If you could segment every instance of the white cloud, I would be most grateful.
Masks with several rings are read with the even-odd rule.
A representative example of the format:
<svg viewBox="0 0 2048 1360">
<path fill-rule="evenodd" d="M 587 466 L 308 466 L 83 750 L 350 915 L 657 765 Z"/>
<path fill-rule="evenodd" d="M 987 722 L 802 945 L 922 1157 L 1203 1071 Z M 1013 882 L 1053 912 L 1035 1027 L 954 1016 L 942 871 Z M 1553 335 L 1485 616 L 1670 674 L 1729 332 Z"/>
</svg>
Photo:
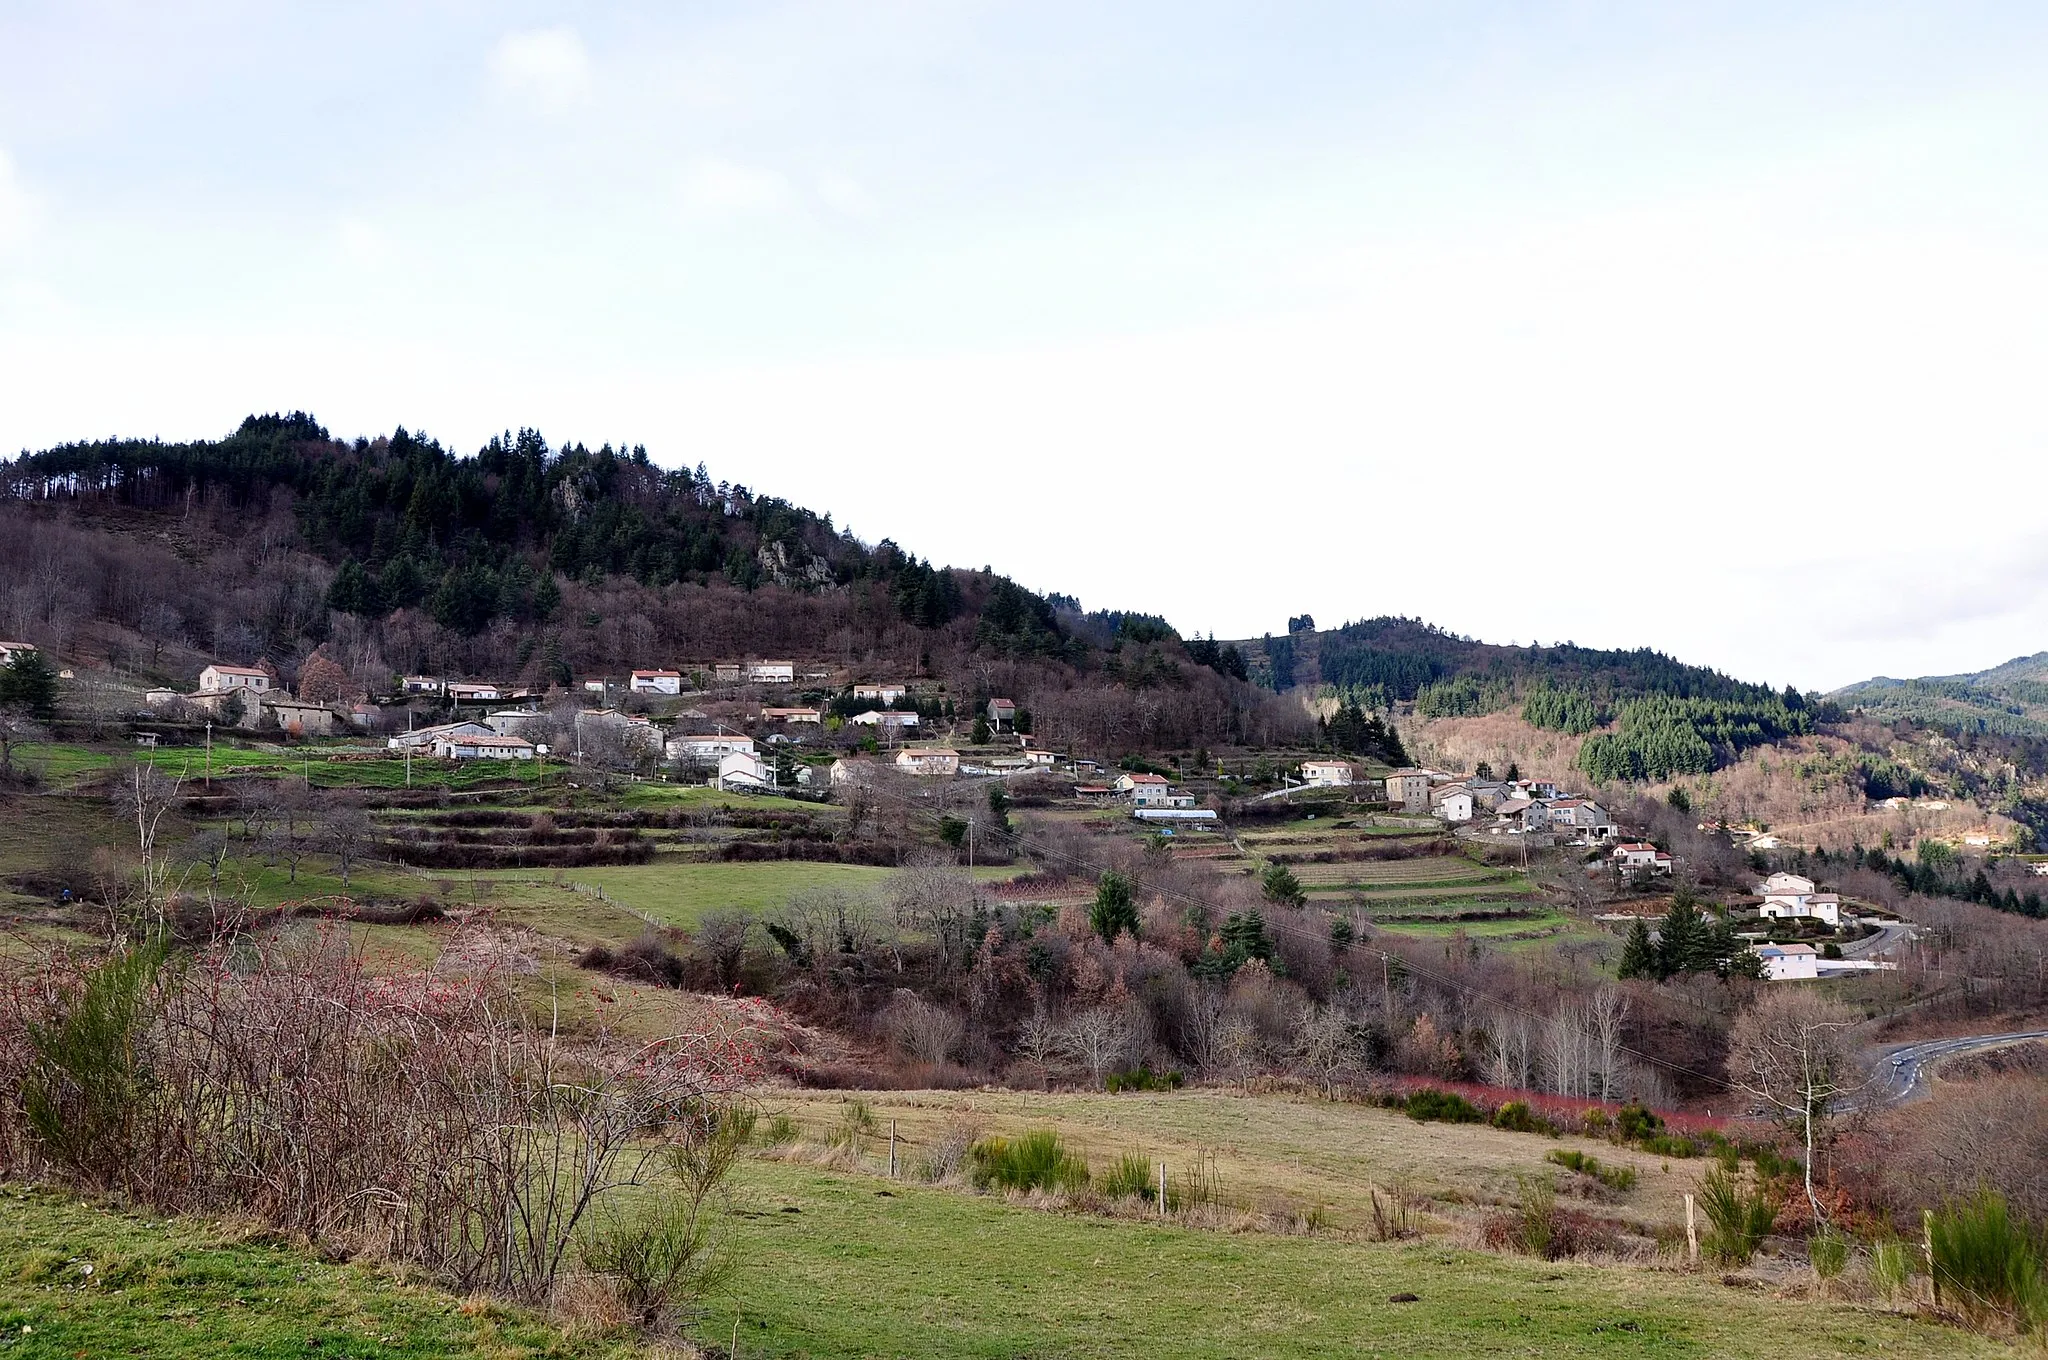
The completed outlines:
<svg viewBox="0 0 2048 1360">
<path fill-rule="evenodd" d="M 494 46 L 489 59 L 490 72 L 500 89 L 508 94 L 532 100 L 550 109 L 559 109 L 574 103 L 587 93 L 591 75 L 589 55 L 573 29 L 562 27 L 509 33 Z"/>
<path fill-rule="evenodd" d="M 848 175 L 835 172 L 825 174 L 818 179 L 816 189 L 819 198 L 829 209 L 848 217 L 865 218 L 873 216 L 877 209 L 875 200 L 862 185 Z"/>
<path fill-rule="evenodd" d="M 342 256 L 351 263 L 366 268 L 379 268 L 392 258 L 392 243 L 388 233 L 373 223 L 355 218 L 342 220 L 336 231 L 336 245 Z"/>
<path fill-rule="evenodd" d="M 781 210 L 791 202 L 791 187 L 785 176 L 773 170 L 739 164 L 717 158 L 705 158 L 693 165 L 683 178 L 679 194 L 686 215 L 698 218 L 728 218 L 757 215 Z"/>
<path fill-rule="evenodd" d="M 18 174 L 13 159 L 5 148 L 0 148 L 0 251 L 8 250 L 26 241 L 39 217 L 40 203 Z"/>
</svg>

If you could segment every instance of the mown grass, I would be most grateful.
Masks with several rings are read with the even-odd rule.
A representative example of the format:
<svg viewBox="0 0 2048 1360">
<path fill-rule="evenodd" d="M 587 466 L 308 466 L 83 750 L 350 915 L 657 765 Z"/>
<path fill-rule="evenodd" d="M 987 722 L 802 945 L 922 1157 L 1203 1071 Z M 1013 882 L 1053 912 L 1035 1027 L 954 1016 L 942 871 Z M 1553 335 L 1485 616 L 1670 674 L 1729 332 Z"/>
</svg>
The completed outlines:
<svg viewBox="0 0 2048 1360">
<path fill-rule="evenodd" d="M 736 1236 L 744 1262 L 729 1295 L 715 1303 L 702 1336 L 722 1354 L 737 1321 L 741 1355 L 759 1357 L 919 1356 L 937 1360 L 1018 1356 L 1163 1357 L 1431 1357 L 1489 1355 L 1813 1358 L 1851 1353 L 1972 1357 L 2010 1354 L 1992 1342 L 1918 1321 L 1834 1304 L 1769 1299 L 1690 1275 L 1486 1255 L 1426 1242 L 1395 1245 L 1214 1232 L 1035 1211 L 996 1198 L 779 1163 L 750 1163 L 739 1174 L 744 1210 Z"/>
<path fill-rule="evenodd" d="M 884 1129 L 895 1120 L 908 1157 L 941 1138 L 959 1120 L 993 1135 L 1013 1136 L 1047 1128 L 1099 1169 L 1127 1152 L 1142 1151 L 1150 1161 L 1165 1160 L 1175 1184 L 1203 1158 L 1212 1167 L 1226 1205 L 1250 1209 L 1269 1202 L 1321 1208 L 1338 1228 L 1363 1229 L 1372 1222 L 1370 1192 L 1394 1187 L 1456 1203 L 1507 1204 L 1515 1200 L 1521 1179 L 1546 1172 L 1549 1151 L 1570 1147 L 1637 1172 L 1637 1184 L 1602 1208 L 1648 1232 L 1682 1223 L 1682 1200 L 1702 1168 L 1579 1137 L 1556 1139 L 1474 1125 L 1419 1125 L 1397 1110 L 1278 1095 L 1248 1095 L 1214 1087 L 1165 1093 L 877 1092 L 863 1095 Z M 771 1102 L 772 1108 L 789 1114 L 812 1140 L 822 1140 L 841 1117 L 842 1099 L 822 1094 Z"/>
<path fill-rule="evenodd" d="M 216 741 L 210 757 L 202 746 L 180 746 L 111 751 L 66 744 L 33 744 L 18 749 L 21 762 L 54 786 L 65 787 L 125 759 L 151 764 L 174 778 L 203 779 L 210 768 L 214 778 L 253 774 L 302 775 L 317 787 L 395 790 L 407 787 L 407 770 L 404 758 L 330 759 L 348 749 L 334 746 L 232 746 Z M 456 792 L 492 785 L 561 784 L 567 767 L 552 762 L 480 760 L 449 762 L 417 757 L 410 763 L 412 788 L 444 787 Z"/>
<path fill-rule="evenodd" d="M 602 888 L 609 898 L 668 925 L 693 929 L 710 910 L 736 910 L 759 914 L 785 904 L 794 893 L 819 889 L 835 889 L 855 893 L 878 893 L 895 868 L 806 861 L 716 862 L 657 862 L 645 865 L 581 867 L 562 871 L 565 880 Z M 1001 881 L 1024 871 L 1019 867 L 978 868 L 976 877 L 985 881 Z M 529 871 L 488 871 L 474 876 L 489 881 L 515 877 L 532 878 Z M 587 908 L 561 898 L 562 908 L 579 915 Z M 532 919 L 537 928 L 549 929 L 545 918 Z"/>
<path fill-rule="evenodd" d="M 1507 919 L 1458 921 L 1419 921 L 1395 919 L 1375 923 L 1375 928 L 1386 933 L 1420 939 L 1441 939 L 1460 934 L 1470 939 L 1513 939 L 1540 935 L 1553 936 L 1571 924 L 1570 918 L 1554 912 L 1535 912 Z M 1476 905 L 1482 908 L 1500 909 L 1514 904 L 1485 903 Z"/>
<path fill-rule="evenodd" d="M 639 1349 L 621 1340 L 577 1340 L 527 1312 L 494 1304 L 472 1303 L 429 1289 L 405 1285 L 371 1271 L 237 1238 L 234 1233 L 198 1223 L 140 1218 L 106 1211 L 57 1194 L 0 1186 L 0 1357 L 148 1356 L 166 1360 L 214 1360 L 218 1357 L 348 1356 L 352 1360 L 453 1357 L 499 1360 L 551 1357 L 567 1360 L 623 1360 Z"/>
</svg>

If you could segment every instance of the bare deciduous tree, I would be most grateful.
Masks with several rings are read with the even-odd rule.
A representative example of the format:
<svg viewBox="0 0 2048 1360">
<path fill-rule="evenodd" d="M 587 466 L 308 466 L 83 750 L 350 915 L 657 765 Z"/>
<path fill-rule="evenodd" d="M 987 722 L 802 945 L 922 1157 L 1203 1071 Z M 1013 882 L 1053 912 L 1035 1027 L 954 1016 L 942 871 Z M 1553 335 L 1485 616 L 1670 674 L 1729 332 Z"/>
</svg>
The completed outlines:
<svg viewBox="0 0 2048 1360">
<path fill-rule="evenodd" d="M 800 961 L 822 979 L 840 955 L 855 954 L 874 944 L 879 936 L 878 913 L 871 900 L 833 887 L 796 893 L 770 917 L 773 924 L 798 940 Z"/>
<path fill-rule="evenodd" d="M 750 913 L 734 910 L 714 910 L 705 914 L 700 920 L 692 938 L 696 951 L 711 966 L 721 989 L 730 989 L 736 983 L 754 922 Z"/>
<path fill-rule="evenodd" d="M 1598 1097 L 1603 1101 L 1614 1099 L 1619 1090 L 1623 1076 L 1622 1033 L 1628 1010 L 1628 998 L 1618 987 L 1603 985 L 1595 990 L 1589 1002 L 1588 1011 L 1594 1045 L 1594 1081 L 1588 1085 L 1596 1085 Z"/>
<path fill-rule="evenodd" d="M 900 930 L 927 936 L 935 946 L 941 975 L 948 975 L 967 962 L 978 940 L 972 939 L 976 893 L 970 876 L 948 861 L 926 859 L 912 863 L 890 878 L 885 892 Z"/>
<path fill-rule="evenodd" d="M 1533 1085 L 1535 1065 L 1535 1046 L 1532 1026 L 1528 1017 L 1518 1011 L 1496 1015 L 1487 1026 L 1491 1047 L 1487 1063 L 1487 1077 L 1492 1084 L 1513 1089 L 1528 1089 Z"/>
<path fill-rule="evenodd" d="M 930 1003 L 908 989 L 900 989 L 878 1018 L 906 1055 L 920 1062 L 935 1065 L 945 1062 L 957 1048 L 965 1034 L 964 1023 L 958 1015 L 944 1007 Z"/>
<path fill-rule="evenodd" d="M 1757 1004 L 1738 1017 L 1732 1029 L 1727 1064 L 1731 1085 L 1762 1103 L 1802 1134 L 1805 1150 L 1804 1188 L 1817 1224 L 1827 1221 L 1814 1187 L 1815 1150 L 1824 1144 L 1835 1102 L 1864 1084 L 1849 1055 L 1848 1034 L 1858 1017 L 1839 1004 L 1805 990 L 1778 988 L 1767 991 Z"/>
<path fill-rule="evenodd" d="M 1360 1065 L 1360 1049 L 1357 1033 L 1349 1019 L 1333 1006 L 1319 1006 L 1305 1010 L 1296 1032 L 1290 1055 L 1298 1072 L 1314 1081 L 1326 1098 L 1333 1096 L 1340 1081 Z"/>
<path fill-rule="evenodd" d="M 314 847 L 318 833 L 315 797 L 304 779 L 288 778 L 279 782 L 272 805 L 274 817 L 265 839 L 266 848 L 272 856 L 286 864 L 290 883 L 296 884 L 298 868 Z"/>
<path fill-rule="evenodd" d="M 370 816 L 353 800 L 336 798 L 327 803 L 319 830 L 319 841 L 334 858 L 344 889 L 350 887 L 352 867 L 375 846 L 376 827 Z"/>
<path fill-rule="evenodd" d="M 1063 1051 L 1088 1072 L 1092 1085 L 1101 1086 L 1109 1073 L 1135 1058 L 1137 1035 L 1131 1018 L 1122 1008 L 1104 1005 L 1091 1008 L 1070 1017 L 1061 1030 Z"/>
<path fill-rule="evenodd" d="M 1052 1070 L 1065 1055 L 1063 1031 L 1041 1002 L 1019 1025 L 1016 1036 L 1015 1051 L 1019 1057 L 1039 1069 L 1042 1078 L 1049 1078 Z"/>
<path fill-rule="evenodd" d="M 142 908 L 160 927 L 163 919 L 163 889 L 170 867 L 168 859 L 157 853 L 158 832 L 162 819 L 176 798 L 180 782 L 165 775 L 153 765 L 139 763 L 119 773 L 115 790 L 116 800 L 124 815 L 134 824 L 141 865 Z"/>
</svg>

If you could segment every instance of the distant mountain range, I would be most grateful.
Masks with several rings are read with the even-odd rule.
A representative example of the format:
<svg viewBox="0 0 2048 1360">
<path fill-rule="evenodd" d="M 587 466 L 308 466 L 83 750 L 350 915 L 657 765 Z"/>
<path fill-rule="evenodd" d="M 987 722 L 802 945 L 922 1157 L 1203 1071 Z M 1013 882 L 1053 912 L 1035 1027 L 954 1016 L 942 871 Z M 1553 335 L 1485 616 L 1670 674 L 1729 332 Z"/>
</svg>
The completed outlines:
<svg viewBox="0 0 2048 1360">
<path fill-rule="evenodd" d="M 1828 696 L 1846 709 L 1859 709 L 1870 716 L 1884 721 L 1911 720 L 1954 734 L 1994 735 L 2048 741 L 2048 651 L 2020 657 L 1980 672 L 1913 679 L 1878 677 L 1841 688 Z"/>
</svg>

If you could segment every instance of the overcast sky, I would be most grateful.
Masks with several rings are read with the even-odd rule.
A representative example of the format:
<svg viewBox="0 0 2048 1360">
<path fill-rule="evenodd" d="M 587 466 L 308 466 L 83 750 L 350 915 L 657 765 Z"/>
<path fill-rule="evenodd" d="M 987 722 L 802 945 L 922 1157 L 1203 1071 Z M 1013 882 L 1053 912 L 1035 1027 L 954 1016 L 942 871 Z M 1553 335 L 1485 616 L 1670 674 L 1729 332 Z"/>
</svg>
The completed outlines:
<svg viewBox="0 0 2048 1360">
<path fill-rule="evenodd" d="M 1653 647 L 1750 678 L 1823 689 L 1864 677 L 1976 670 L 2048 642 L 2048 5 L 1856 4 L 1054 3 L 105 5 L 0 3 L 0 449 L 102 435 L 219 436 L 250 410 L 305 408 L 345 437 L 408 425 L 470 452 L 498 429 L 533 425 L 552 441 L 625 442 L 831 514 L 867 538 L 1228 637 L 1393 612 L 1491 640 Z"/>
</svg>

